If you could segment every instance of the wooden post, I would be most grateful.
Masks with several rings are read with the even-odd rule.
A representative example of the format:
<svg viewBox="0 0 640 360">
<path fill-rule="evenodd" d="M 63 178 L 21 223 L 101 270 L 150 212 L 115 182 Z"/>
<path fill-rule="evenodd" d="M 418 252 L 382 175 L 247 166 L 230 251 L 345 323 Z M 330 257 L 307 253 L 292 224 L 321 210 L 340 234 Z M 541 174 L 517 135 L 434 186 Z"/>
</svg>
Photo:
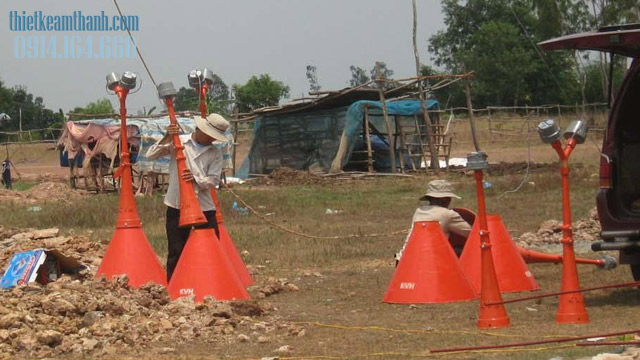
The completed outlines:
<svg viewBox="0 0 640 360">
<path fill-rule="evenodd" d="M 561 115 L 561 107 L 558 103 L 557 110 L 558 108 L 558 121 L 560 121 Z"/>
<path fill-rule="evenodd" d="M 417 114 L 416 116 L 415 114 L 414 119 L 415 124 L 417 135 L 418 133 L 418 137 L 422 159 L 425 165 L 425 170 L 428 169 L 427 162 L 427 161 L 431 159 L 427 159 L 425 151 L 424 152 L 425 147 L 424 143 L 422 141 L 422 136 L 420 132 L 418 120 Z"/>
<path fill-rule="evenodd" d="M 398 157 L 400 164 L 400 172 L 403 173 L 405 172 L 404 157 L 403 144 L 404 146 L 404 139 L 405 138 L 401 137 L 401 144 Z M 396 115 L 394 115 L 395 132 L 394 133 L 394 143 L 396 143 L 396 138 L 400 128 L 398 124 L 398 120 Z"/>
<path fill-rule="evenodd" d="M 422 81 L 418 81 L 419 98 L 421 102 L 421 107 L 423 114 L 428 141 L 428 145 L 431 159 L 431 165 L 435 173 L 439 174 L 439 159 L 437 149 L 434 143 L 434 138 L 427 106 L 426 105 L 426 101 L 423 89 Z M 416 75 L 420 78 L 420 63 L 416 37 L 417 29 L 417 14 L 416 1 L 412 0 L 413 10 L 413 43 L 416 66 Z M 425 164 L 425 171 L 427 170 L 426 163 Z"/>
<path fill-rule="evenodd" d="M 376 81 L 377 83 L 379 96 L 384 118 L 388 136 L 388 140 L 390 152 L 392 173 L 396 174 L 397 170 L 395 158 L 395 141 L 390 122 L 388 115 L 386 104 L 386 100 L 383 89 L 381 78 L 380 70 L 378 65 L 376 65 L 376 69 L 377 77 Z"/>
<path fill-rule="evenodd" d="M 234 177 L 236 173 L 236 150 L 238 142 L 238 128 L 239 126 L 237 121 L 233 121 L 233 135 L 234 139 L 233 143 L 232 160 L 232 173 Z"/>
<path fill-rule="evenodd" d="M 412 169 L 415 173 L 416 169 L 415 164 L 414 165 L 413 155 L 410 149 L 410 145 L 408 145 L 406 139 L 407 141 L 406 135 L 403 129 L 403 125 L 398 127 L 400 133 L 402 142 L 401 147 L 402 149 L 406 150 L 411 166 Z M 404 171 L 405 166 L 403 163 L 402 165 L 403 173 Z M 401 155 L 400 159 L 402 159 L 404 155 Z M 396 125 L 397 123 L 397 116 L 396 118 Z"/>
<path fill-rule="evenodd" d="M 364 123 L 365 135 L 367 147 L 368 174 L 369 173 L 373 173 L 373 167 L 372 148 L 370 136 L 369 121 L 369 107 L 365 105 L 364 114 Z"/>
<path fill-rule="evenodd" d="M 487 107 L 488 115 L 488 125 L 490 137 L 490 142 L 493 143 L 494 143 L 494 139 L 492 125 L 492 121 L 491 108 L 489 107 Z"/>
<path fill-rule="evenodd" d="M 475 124 L 470 90 L 469 79 L 465 79 L 464 83 L 465 85 L 465 89 L 467 105 L 468 110 L 469 114 L 469 118 L 474 146 L 477 151 L 481 151 L 477 137 L 476 127 Z"/>
</svg>

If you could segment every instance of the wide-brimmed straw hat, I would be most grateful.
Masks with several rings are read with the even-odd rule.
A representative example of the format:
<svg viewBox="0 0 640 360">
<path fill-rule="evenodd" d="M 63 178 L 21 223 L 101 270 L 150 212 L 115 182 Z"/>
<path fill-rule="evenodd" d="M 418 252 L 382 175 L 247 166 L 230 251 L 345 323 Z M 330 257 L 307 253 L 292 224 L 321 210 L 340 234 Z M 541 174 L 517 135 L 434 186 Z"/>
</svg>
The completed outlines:
<svg viewBox="0 0 640 360">
<path fill-rule="evenodd" d="M 228 121 L 224 119 L 221 115 L 213 113 L 208 115 L 206 119 L 199 116 L 197 116 L 194 118 L 196 126 L 200 131 L 213 138 L 220 141 L 227 141 L 227 138 L 224 133 L 228 130 L 230 125 Z"/>
<path fill-rule="evenodd" d="M 427 197 L 438 198 L 443 198 L 450 197 L 460 199 L 462 198 L 454 193 L 453 192 L 453 186 L 448 181 L 444 180 L 434 180 L 428 183 L 428 184 L 426 193 L 419 199 L 424 201 Z"/>
</svg>

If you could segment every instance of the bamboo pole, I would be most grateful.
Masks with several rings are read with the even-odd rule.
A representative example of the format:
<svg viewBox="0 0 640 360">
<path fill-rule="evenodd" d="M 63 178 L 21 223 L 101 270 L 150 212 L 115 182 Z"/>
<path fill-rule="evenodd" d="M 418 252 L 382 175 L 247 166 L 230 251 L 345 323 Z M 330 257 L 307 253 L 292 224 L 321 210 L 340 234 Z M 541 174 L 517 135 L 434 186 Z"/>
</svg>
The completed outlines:
<svg viewBox="0 0 640 360">
<path fill-rule="evenodd" d="M 239 126 L 237 122 L 234 122 L 233 125 L 234 141 L 233 141 L 232 162 L 232 173 L 234 177 L 236 173 L 236 153 L 238 142 L 238 126 Z"/>
<path fill-rule="evenodd" d="M 420 131 L 417 115 L 414 115 L 414 121 L 416 129 L 416 131 L 418 135 L 418 140 L 420 145 L 420 149 L 422 157 L 421 158 L 425 165 L 425 172 L 428 167 L 427 164 L 428 159 L 424 150 L 425 146 L 422 140 L 422 135 Z M 438 164 L 439 166 L 439 161 Z"/>
<path fill-rule="evenodd" d="M 493 143 L 494 143 L 493 129 L 492 126 L 492 117 L 491 110 L 492 109 L 488 108 L 488 125 L 490 138 L 490 142 Z"/>
<path fill-rule="evenodd" d="M 419 93 L 419 97 L 423 114 L 428 141 L 428 145 L 431 159 L 431 165 L 435 173 L 439 173 L 439 165 L 438 150 L 435 146 L 434 141 L 433 131 L 431 127 L 431 123 L 426 104 L 425 95 L 423 91 L 423 86 L 422 81 L 418 82 Z M 413 43 L 416 66 L 416 73 L 419 78 L 420 75 L 420 63 L 417 45 L 417 14 L 416 1 L 412 0 L 413 10 Z M 429 168 L 425 165 L 425 171 Z M 424 148 L 420 150 L 424 152 Z"/>
<path fill-rule="evenodd" d="M 401 144 L 399 148 L 399 152 L 398 157 L 400 165 L 400 172 L 403 173 L 405 172 L 404 155 L 403 147 L 404 143 L 404 139 L 401 135 Z M 401 129 L 399 126 L 397 116 L 395 115 L 393 116 L 394 120 L 395 129 L 394 136 L 394 144 L 396 140 L 396 136 Z"/>
<path fill-rule="evenodd" d="M 415 173 L 416 169 L 415 164 L 414 165 L 413 155 L 407 142 L 406 134 L 405 133 L 402 125 L 398 126 L 401 137 L 401 148 L 405 150 L 408 155 L 409 160 L 411 164 L 412 169 Z M 403 172 L 404 174 L 404 168 L 405 168 L 404 164 L 402 164 Z M 397 122 L 397 117 L 396 120 Z"/>
<path fill-rule="evenodd" d="M 477 133 L 474 119 L 472 103 L 471 96 L 469 80 L 465 80 L 465 90 L 467 105 L 472 136 L 473 141 L 476 151 L 481 151 L 480 148 L 477 136 Z"/>
<path fill-rule="evenodd" d="M 367 149 L 368 171 L 369 175 L 373 173 L 373 165 L 372 150 L 372 146 L 370 137 L 369 120 L 369 107 L 365 106 L 364 112 L 365 120 L 364 118 L 365 126 L 364 124 Z"/>
<path fill-rule="evenodd" d="M 381 80 L 381 75 L 379 67 L 379 64 L 376 64 L 376 71 L 377 75 L 376 80 L 379 96 L 384 118 L 388 136 L 388 140 L 391 160 L 391 165 L 392 173 L 396 173 L 397 171 L 395 155 L 395 141 L 390 122 L 387 109 L 386 103 L 386 99 L 384 94 L 383 87 Z"/>
</svg>

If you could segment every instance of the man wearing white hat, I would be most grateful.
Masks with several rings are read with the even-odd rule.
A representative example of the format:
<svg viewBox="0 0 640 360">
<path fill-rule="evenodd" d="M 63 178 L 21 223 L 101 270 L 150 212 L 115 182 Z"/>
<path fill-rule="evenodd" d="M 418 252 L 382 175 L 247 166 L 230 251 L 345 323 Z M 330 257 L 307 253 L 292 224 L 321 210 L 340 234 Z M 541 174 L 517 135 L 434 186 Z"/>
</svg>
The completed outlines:
<svg viewBox="0 0 640 360">
<path fill-rule="evenodd" d="M 215 140 L 227 141 L 225 134 L 229 127 L 229 123 L 219 114 L 210 114 L 206 119 L 199 116 L 195 117 L 196 129 L 193 133 L 180 135 L 180 140 L 184 147 L 183 152 L 186 158 L 187 170 L 180 176 L 183 180 L 193 182 L 195 191 L 201 208 L 208 222 L 195 228 L 213 228 L 218 236 L 218 228 L 215 215 L 216 210 L 210 194 L 211 189 L 218 185 L 220 179 L 223 163 L 222 152 L 212 144 Z M 179 184 L 177 164 L 175 156 L 171 156 L 169 171 L 169 186 L 163 202 L 167 205 L 166 218 L 166 229 L 168 241 L 167 278 L 170 279 L 190 233 L 190 228 L 179 228 L 180 207 Z M 151 146 L 147 152 L 147 158 L 151 160 L 173 153 L 174 149 L 171 141 L 172 135 L 181 133 L 178 126 L 170 125 L 167 129 L 167 134 L 160 140 Z"/>
<path fill-rule="evenodd" d="M 462 199 L 454 193 L 452 185 L 447 180 L 434 180 L 428 183 L 427 192 L 419 199 L 430 202 L 428 205 L 423 205 L 417 208 L 414 214 L 412 222 L 412 230 L 413 228 L 413 223 L 420 221 L 438 221 L 443 232 L 448 239 L 450 232 L 458 234 L 466 238 L 469 234 L 471 230 L 471 226 L 456 212 L 448 208 L 453 198 Z M 396 261 L 399 261 L 405 248 L 406 248 L 411 232 L 410 231 L 400 252 L 395 255 Z M 456 249 L 457 252 L 462 249 Z"/>
</svg>

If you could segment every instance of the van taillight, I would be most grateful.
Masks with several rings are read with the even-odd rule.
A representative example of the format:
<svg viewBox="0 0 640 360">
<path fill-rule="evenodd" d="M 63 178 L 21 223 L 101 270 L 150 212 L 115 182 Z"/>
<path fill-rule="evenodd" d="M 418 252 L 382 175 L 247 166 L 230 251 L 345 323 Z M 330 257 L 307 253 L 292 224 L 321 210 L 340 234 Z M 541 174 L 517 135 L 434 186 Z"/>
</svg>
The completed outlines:
<svg viewBox="0 0 640 360">
<path fill-rule="evenodd" d="M 603 154 L 601 158 L 599 175 L 600 179 L 600 188 L 612 188 L 612 164 L 609 158 Z"/>
</svg>

